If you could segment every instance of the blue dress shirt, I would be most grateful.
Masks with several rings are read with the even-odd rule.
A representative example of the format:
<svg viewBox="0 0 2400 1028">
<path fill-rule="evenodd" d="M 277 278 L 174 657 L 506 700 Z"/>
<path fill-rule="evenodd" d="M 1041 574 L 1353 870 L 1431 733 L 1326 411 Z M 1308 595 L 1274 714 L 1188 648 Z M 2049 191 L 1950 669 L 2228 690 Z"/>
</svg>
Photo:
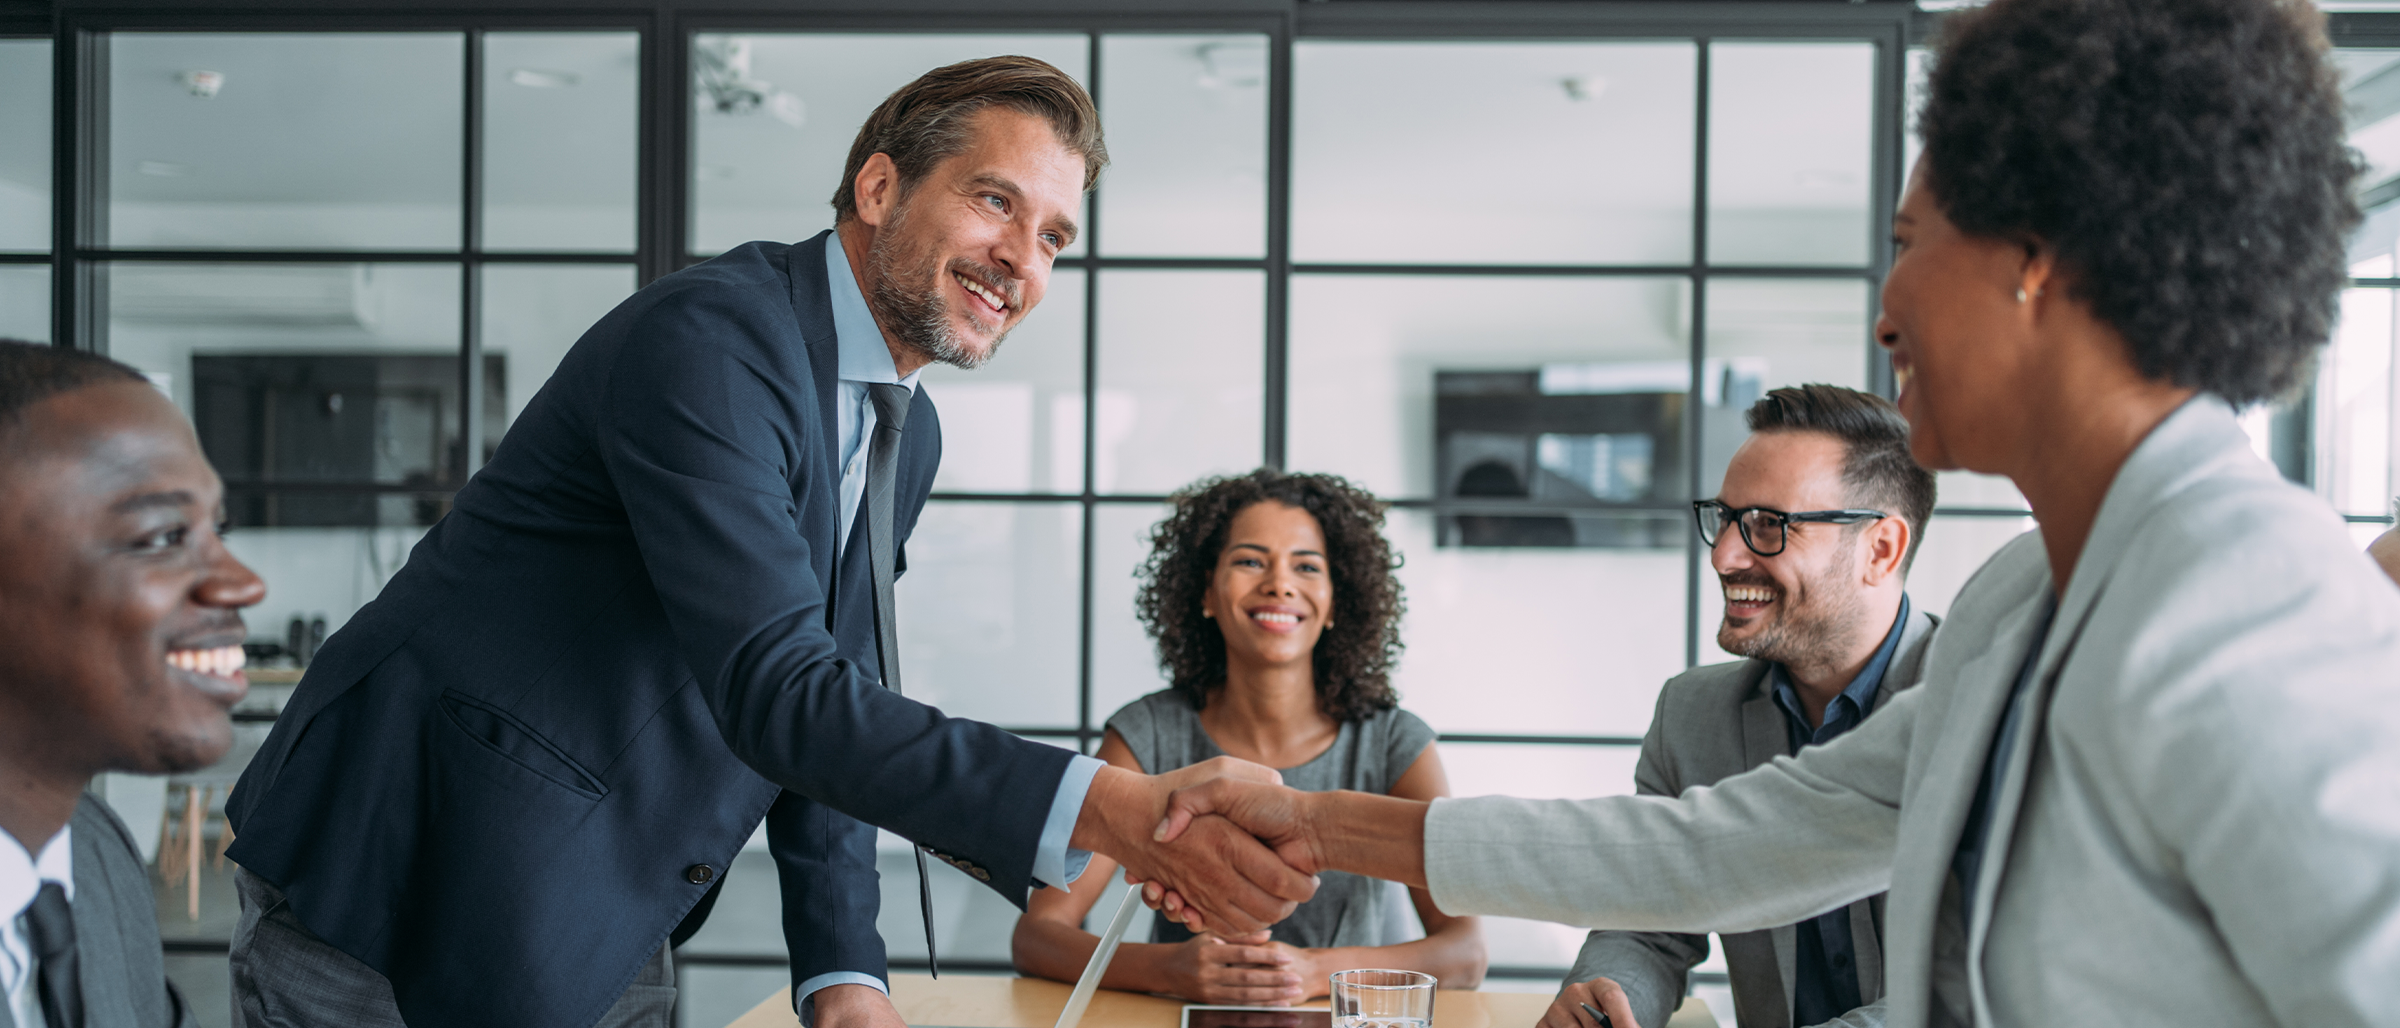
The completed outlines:
<svg viewBox="0 0 2400 1028">
<path fill-rule="evenodd" d="M 865 457 L 863 443 L 872 427 L 873 410 L 866 398 L 869 383 L 895 383 L 918 389 L 921 370 L 899 377 L 887 342 L 867 306 L 837 233 L 827 238 L 827 275 L 839 357 L 837 400 L 838 453 L 841 464 L 841 524 L 852 525 L 858 515 L 865 486 Z M 1082 874 L 1091 854 L 1067 846 L 1088 790 L 1103 762 L 1080 754 L 1069 762 L 1053 799 L 1038 846 L 1033 872 L 1039 884 L 1064 888 Z M 794 990 L 794 1002 L 803 1022 L 813 1022 L 813 992 L 837 984 L 864 984 L 889 994 L 886 981 L 862 972 L 842 971 L 816 975 Z M 843 533 L 841 545 L 845 550 L 849 533 Z"/>
<path fill-rule="evenodd" d="M 1856 954 L 1847 905 L 1795 924 L 1794 1024 L 1814 1025 L 1829 1021 L 1863 1004 L 1856 968 Z M 1895 620 L 1878 650 L 1852 681 L 1826 705 L 1821 724 L 1813 728 L 1783 665 L 1775 664 L 1769 672 L 1773 698 L 1785 715 L 1791 751 L 1796 754 L 1806 746 L 1825 743 L 1858 726 L 1873 712 L 1875 697 L 1897 649 L 1912 610 L 1905 593 Z"/>
</svg>

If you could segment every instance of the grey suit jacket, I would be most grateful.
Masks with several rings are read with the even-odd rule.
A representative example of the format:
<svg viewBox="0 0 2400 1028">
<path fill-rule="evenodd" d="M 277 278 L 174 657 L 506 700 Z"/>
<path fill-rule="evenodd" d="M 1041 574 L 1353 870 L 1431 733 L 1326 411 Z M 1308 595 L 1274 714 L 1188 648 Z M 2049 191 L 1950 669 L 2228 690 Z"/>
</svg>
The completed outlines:
<svg viewBox="0 0 2400 1028">
<path fill-rule="evenodd" d="M 1786 718 L 1772 696 L 1769 661 L 1750 659 L 1699 667 L 1671 679 L 1661 690 L 1636 771 L 1636 794 L 1670 796 L 1738 774 L 1790 752 Z M 1623 987 L 1641 1028 L 1663 1026 L 1685 994 L 1689 970 L 1707 957 L 1706 935 L 1596 930 L 1587 938 L 1566 981 L 1573 984 L 1605 975 Z M 1723 937 L 1737 1020 L 1741 1028 L 1792 1028 L 1796 977 L 1796 929 L 1790 923 L 1772 929 L 1731 934 Z M 1881 894 L 1848 905 L 1862 1007 L 1846 1015 L 1840 1023 L 1865 1028 L 1882 1025 L 1883 966 L 1880 941 L 1885 901 Z M 1917 684 L 1938 619 L 1919 609 L 1911 614 L 1872 702 L 1877 713 L 1899 692 Z"/>
<path fill-rule="evenodd" d="M 1779 924 L 1889 889 L 1884 949 L 1889 1024 L 2010 1026 L 2058 1022 L 2187 1028 L 2192 1025 L 2400 1026 L 2400 644 L 2400 594 L 2359 551 L 2338 516 L 2258 459 L 2228 406 L 2201 396 L 2158 425 L 2118 470 L 2070 580 L 2056 593 L 2038 534 L 2009 543 L 1965 586 L 1929 651 L 1923 682 L 1843 738 L 1681 796 L 1537 802 L 1492 797 L 1435 802 L 1423 830 L 1429 891 L 1445 912 L 1521 916 L 1624 929 L 1734 932 Z M 2004 707 L 2052 596 L 2057 618 L 2039 655 L 2019 743 L 2006 756 L 1970 921 L 1950 867 Z"/>
<path fill-rule="evenodd" d="M 100 799 L 86 794 L 71 817 L 74 891 L 71 909 L 87 1028 L 197 1028 L 195 1020 L 164 974 L 154 895 L 130 833 Z M 5 1002 L 0 1002 L 0 1028 L 15 1028 L 13 1013 Z"/>
</svg>

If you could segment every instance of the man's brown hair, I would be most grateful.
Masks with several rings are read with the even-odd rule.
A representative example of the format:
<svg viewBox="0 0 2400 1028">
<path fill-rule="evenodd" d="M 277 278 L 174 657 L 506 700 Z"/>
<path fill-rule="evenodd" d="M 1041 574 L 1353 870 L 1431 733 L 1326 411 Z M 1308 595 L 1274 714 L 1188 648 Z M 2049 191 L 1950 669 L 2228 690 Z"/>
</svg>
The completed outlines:
<svg viewBox="0 0 2400 1028">
<path fill-rule="evenodd" d="M 1841 477 L 1850 503 L 1868 505 L 1904 519 L 1910 530 L 1909 546 L 1900 568 L 1905 576 L 1921 543 L 1937 495 L 1935 475 L 1916 463 L 1909 450 L 1909 424 L 1891 402 L 1873 394 L 1825 383 L 1774 388 L 1747 410 L 1745 419 L 1752 432 L 1811 431 L 1833 436 L 1846 446 Z"/>
<path fill-rule="evenodd" d="M 1051 125 L 1061 145 L 1085 158 L 1084 190 L 1089 192 L 1108 159 L 1098 112 L 1087 92 L 1073 79 L 1045 61 L 1023 56 L 999 56 L 961 62 L 932 70 L 887 97 L 865 121 L 855 139 L 833 201 L 837 225 L 856 217 L 854 184 L 866 161 L 878 152 L 888 155 L 896 169 L 903 195 L 942 161 L 963 151 L 973 143 L 972 121 L 983 110 L 998 106 L 1042 118 Z"/>
</svg>

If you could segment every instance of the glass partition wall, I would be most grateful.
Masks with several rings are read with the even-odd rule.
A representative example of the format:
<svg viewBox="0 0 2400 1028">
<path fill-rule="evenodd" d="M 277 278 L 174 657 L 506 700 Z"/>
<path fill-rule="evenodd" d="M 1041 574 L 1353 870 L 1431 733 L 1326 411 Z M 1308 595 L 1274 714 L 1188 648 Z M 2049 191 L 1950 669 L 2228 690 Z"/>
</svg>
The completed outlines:
<svg viewBox="0 0 2400 1028">
<path fill-rule="evenodd" d="M 1889 373 L 1870 337 L 1891 209 L 1906 169 L 1901 116 L 1924 61 L 1906 46 L 1922 29 L 1903 5 L 1796 6 L 1764 22 L 1751 7 L 1657 12 L 1567 4 L 1503 15 L 1467 6 L 1352 2 L 1166 15 L 1132 2 L 1113 13 L 844 16 L 660 8 L 617 22 L 560 14 L 487 21 L 432 14 L 171 16 L 63 4 L 54 39 L 0 37 L 0 132 L 25 140 L 76 125 L 56 148 L 0 148 L 0 333 L 99 349 L 141 367 L 191 415 L 229 484 L 235 547 L 271 584 L 252 631 L 280 643 L 335 629 L 381 587 L 585 327 L 644 281 L 756 238 L 797 240 L 821 230 L 856 125 L 892 89 L 937 64 L 1003 52 L 1042 56 L 1092 89 L 1115 155 L 1044 301 L 985 369 L 924 374 L 945 421 L 945 459 L 901 584 L 901 636 L 915 696 L 1087 753 L 1111 710 L 1163 683 L 1133 609 L 1134 577 L 1167 494 L 1202 477 L 1269 465 L 1344 475 L 1385 497 L 1409 595 L 1402 701 L 1440 730 L 1456 792 L 1567 796 L 1623 792 L 1661 681 L 1716 659 L 1717 591 L 1688 521 L 1743 438 L 1742 409 L 1767 388 L 1812 380 L 1889 391 Z M 2397 217 L 2378 207 L 2355 254 L 2359 279 L 2313 397 L 2255 415 L 2261 447 L 2372 532 L 2391 513 Z M 1939 613 L 1983 558 L 2032 523 L 2006 481 L 1947 473 L 1911 593 Z M 1006 967 L 1005 903 L 947 878 L 936 891 L 953 967 Z M 1495 976 L 1546 989 L 1581 937 L 1573 928 L 1497 920 L 1488 927 Z M 2362 149 L 2381 137 L 2389 57 L 2346 53 Z M 886 903 L 895 966 L 922 966 L 912 896 Z"/>
</svg>

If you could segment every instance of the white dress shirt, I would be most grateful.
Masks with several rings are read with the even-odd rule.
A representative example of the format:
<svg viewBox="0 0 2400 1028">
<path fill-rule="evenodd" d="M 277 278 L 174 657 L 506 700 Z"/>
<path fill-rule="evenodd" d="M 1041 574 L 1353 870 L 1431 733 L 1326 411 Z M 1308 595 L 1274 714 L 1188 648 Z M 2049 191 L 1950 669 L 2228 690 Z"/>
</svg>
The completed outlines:
<svg viewBox="0 0 2400 1028">
<path fill-rule="evenodd" d="M 869 383 L 896 383 L 917 390 L 921 369 L 899 377 L 890 349 L 859 288 L 837 233 L 827 236 L 826 255 L 828 286 L 838 350 L 837 453 L 842 468 L 838 557 L 845 549 L 863 503 L 868 448 L 862 442 L 870 437 L 875 415 L 866 393 Z M 1053 799 L 1037 848 L 1033 874 L 1040 883 L 1064 889 L 1083 872 L 1091 853 L 1067 846 L 1091 782 L 1103 762 L 1080 754 L 1071 759 Z M 814 976 L 794 990 L 795 1005 L 803 1023 L 813 1023 L 813 992 L 835 984 L 864 984 L 888 993 L 884 980 L 861 972 L 839 971 Z"/>
<path fill-rule="evenodd" d="M 25 916 L 43 882 L 59 882 L 71 903 L 74 895 L 71 826 L 62 826 L 37 857 L 29 853 L 14 835 L 0 830 L 0 911 L 9 912 L 5 922 L 0 924 L 0 990 L 4 990 L 16 1024 L 24 1028 L 41 1028 L 45 1025 L 36 987 L 32 953 L 25 929 Z"/>
</svg>

